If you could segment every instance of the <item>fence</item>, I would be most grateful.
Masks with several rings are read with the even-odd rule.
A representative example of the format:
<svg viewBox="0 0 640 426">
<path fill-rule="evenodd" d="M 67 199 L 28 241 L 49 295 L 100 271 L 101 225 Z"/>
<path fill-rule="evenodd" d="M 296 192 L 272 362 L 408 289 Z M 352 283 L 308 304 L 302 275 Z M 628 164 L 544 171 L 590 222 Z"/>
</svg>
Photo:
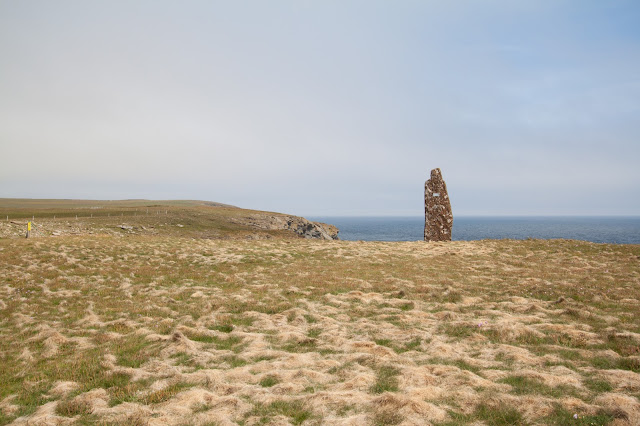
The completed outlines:
<svg viewBox="0 0 640 426">
<path fill-rule="evenodd" d="M 100 212 L 93 212 L 89 213 L 85 212 L 58 212 L 54 213 L 40 212 L 37 215 L 33 213 L 18 213 L 4 214 L 6 221 L 21 219 L 35 221 L 37 217 L 39 219 L 55 220 L 60 219 L 72 219 L 76 220 L 83 219 L 104 218 L 115 217 L 160 216 L 168 216 L 168 210 L 157 210 L 147 209 L 145 210 L 136 210 Z"/>
</svg>

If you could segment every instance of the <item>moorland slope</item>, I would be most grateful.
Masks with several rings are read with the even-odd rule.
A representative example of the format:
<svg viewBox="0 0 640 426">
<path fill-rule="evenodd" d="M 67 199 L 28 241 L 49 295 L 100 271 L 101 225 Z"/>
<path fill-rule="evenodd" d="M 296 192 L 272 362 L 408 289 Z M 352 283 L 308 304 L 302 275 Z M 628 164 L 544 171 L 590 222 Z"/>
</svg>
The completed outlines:
<svg viewBox="0 0 640 426">
<path fill-rule="evenodd" d="M 104 235 L 158 235 L 197 238 L 222 239 L 317 238 L 322 239 L 338 239 L 338 229 L 331 225 L 309 221 L 300 217 L 278 213 L 244 209 L 224 204 L 205 201 L 179 200 L 71 200 L 15 199 L 0 198 L 0 238 L 16 238 L 25 236 L 27 221 L 32 221 L 32 236 L 91 235 L 99 234 Z"/>
</svg>

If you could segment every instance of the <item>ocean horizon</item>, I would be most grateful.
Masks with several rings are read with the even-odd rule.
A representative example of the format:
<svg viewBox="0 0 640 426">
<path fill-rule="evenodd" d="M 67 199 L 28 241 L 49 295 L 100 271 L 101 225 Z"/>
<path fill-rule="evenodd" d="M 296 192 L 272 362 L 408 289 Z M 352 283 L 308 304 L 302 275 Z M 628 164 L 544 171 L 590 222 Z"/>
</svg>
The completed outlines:
<svg viewBox="0 0 640 426">
<path fill-rule="evenodd" d="M 640 244 L 640 216 L 460 216 L 454 218 L 452 237 L 453 241 L 468 241 L 490 239 L 573 239 L 601 243 L 624 244 Z M 339 228 L 339 239 L 349 241 L 423 241 L 424 217 L 389 216 L 385 217 L 365 216 L 309 216 L 309 220 L 318 221 L 331 224 Z"/>
</svg>

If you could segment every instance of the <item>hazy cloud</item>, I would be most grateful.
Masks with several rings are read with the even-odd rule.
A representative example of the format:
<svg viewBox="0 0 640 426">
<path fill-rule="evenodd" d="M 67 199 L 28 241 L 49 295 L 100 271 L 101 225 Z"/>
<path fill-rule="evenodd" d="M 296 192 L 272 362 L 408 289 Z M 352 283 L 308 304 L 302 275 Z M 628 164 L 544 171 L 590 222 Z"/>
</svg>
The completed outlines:
<svg viewBox="0 0 640 426">
<path fill-rule="evenodd" d="M 450 191 L 455 214 L 640 214 L 640 30 L 640 7 L 633 1 L 488 1 L 406 1 L 398 2 L 217 1 L 0 2 L 0 197 L 93 198 L 193 198 L 306 215 L 421 215 L 423 183 L 432 167 L 441 167 Z"/>
</svg>

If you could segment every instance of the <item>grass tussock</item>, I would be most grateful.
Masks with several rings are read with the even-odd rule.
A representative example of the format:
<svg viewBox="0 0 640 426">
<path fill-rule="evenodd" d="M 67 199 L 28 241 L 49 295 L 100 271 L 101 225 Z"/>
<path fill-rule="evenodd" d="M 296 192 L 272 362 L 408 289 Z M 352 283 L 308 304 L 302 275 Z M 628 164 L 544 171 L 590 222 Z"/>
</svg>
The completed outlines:
<svg viewBox="0 0 640 426">
<path fill-rule="evenodd" d="M 175 383 L 170 385 L 163 389 L 149 393 L 141 398 L 140 401 L 145 404 L 158 404 L 169 400 L 178 393 L 194 385 L 186 383 Z"/>
<path fill-rule="evenodd" d="M 74 417 L 78 415 L 86 414 L 90 414 L 91 410 L 91 406 L 89 402 L 77 399 L 67 400 L 59 401 L 56 406 L 55 412 L 59 415 L 65 417 Z"/>
</svg>

